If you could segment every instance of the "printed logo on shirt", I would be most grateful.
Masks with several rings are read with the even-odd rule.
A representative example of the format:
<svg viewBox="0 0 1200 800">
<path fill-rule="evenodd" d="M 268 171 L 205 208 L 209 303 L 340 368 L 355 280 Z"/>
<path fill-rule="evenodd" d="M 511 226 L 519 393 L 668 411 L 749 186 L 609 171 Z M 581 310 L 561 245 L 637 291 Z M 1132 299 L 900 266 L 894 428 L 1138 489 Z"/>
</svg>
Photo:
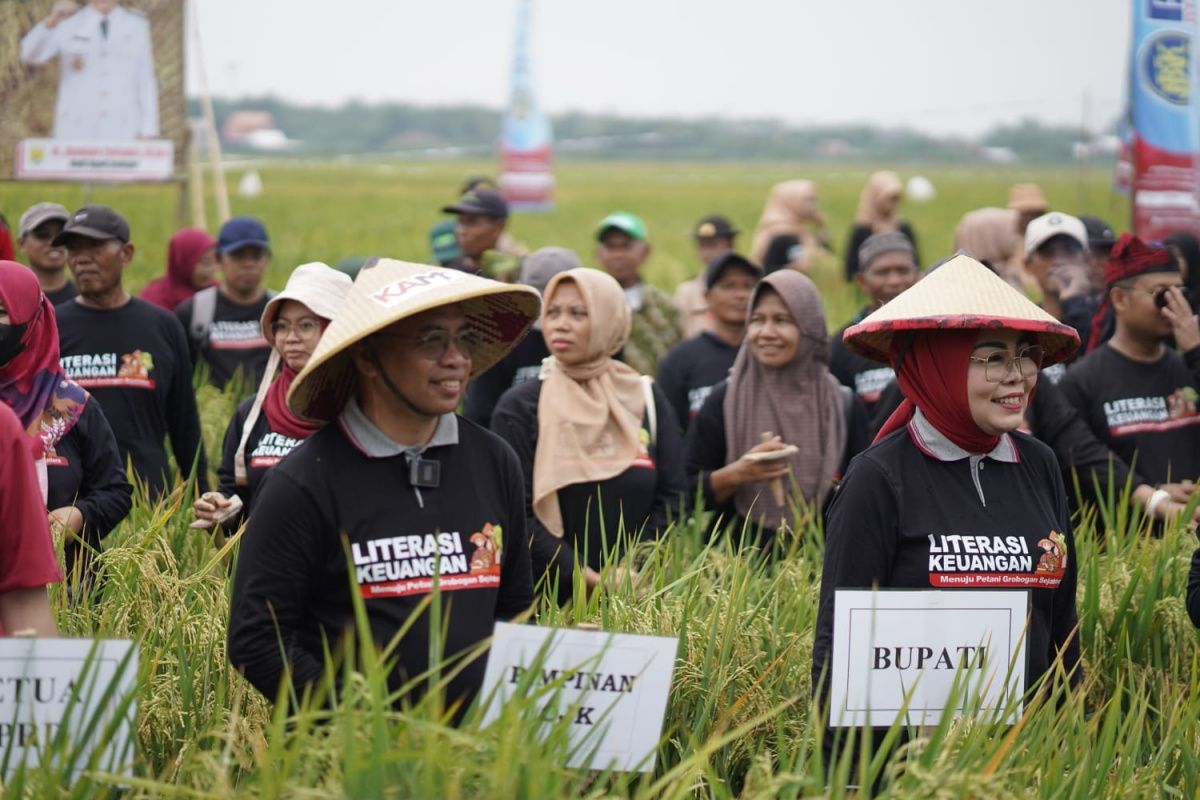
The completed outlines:
<svg viewBox="0 0 1200 800">
<path fill-rule="evenodd" d="M 1047 380 L 1052 384 L 1057 385 L 1066 374 L 1066 365 L 1063 363 L 1057 363 L 1043 368 L 1040 372 L 1040 377 Z"/>
<path fill-rule="evenodd" d="M 438 576 L 441 592 L 499 587 L 504 535 L 501 526 L 488 523 L 465 539 L 459 531 L 433 534 L 401 535 L 351 543 L 356 582 L 364 599 L 372 599 L 426 594 L 433 591 L 434 577 Z"/>
<path fill-rule="evenodd" d="M 1053 531 L 1037 542 L 1041 552 L 1032 552 L 1027 539 L 1021 536 L 998 537 L 981 535 L 929 535 L 929 580 L 931 586 L 967 588 L 1057 588 L 1061 582 L 1067 567 L 1067 548 L 1063 534 Z"/>
<path fill-rule="evenodd" d="M 261 325 L 259 321 L 226 321 L 213 321 L 210 331 L 208 346 L 210 350 L 244 350 L 263 349 L 271 346 L 262 335 Z"/>
<path fill-rule="evenodd" d="M 882 367 L 865 370 L 854 375 L 855 392 L 863 402 L 872 404 L 878 402 L 884 389 L 894 380 L 895 376 L 894 370 L 889 367 Z"/>
<path fill-rule="evenodd" d="M 98 388 L 122 387 L 152 390 L 157 386 L 150 373 L 154 368 L 153 354 L 140 350 L 125 354 L 105 353 L 61 356 L 60 364 L 68 377 L 87 389 Z"/>
<path fill-rule="evenodd" d="M 538 380 L 543 366 L 540 363 L 536 365 L 521 367 L 515 370 L 511 386 L 516 386 L 529 381 Z"/>
<path fill-rule="evenodd" d="M 294 439 L 275 432 L 269 432 L 263 436 L 250 454 L 249 461 L 250 466 L 254 468 L 270 468 L 276 465 L 297 446 L 304 440 Z"/>
<path fill-rule="evenodd" d="M 45 449 L 44 460 L 47 467 L 68 467 L 70 464 L 68 457 L 58 455 L 54 448 L 50 447 Z"/>
<path fill-rule="evenodd" d="M 431 269 L 431 270 L 397 280 L 384 286 L 369 296 L 386 308 L 391 308 L 429 290 L 467 278 L 467 273 L 458 270 L 442 269 Z"/>
<path fill-rule="evenodd" d="M 1167 397 L 1156 396 L 1125 398 L 1105 402 L 1103 407 L 1110 435 L 1119 436 L 1147 432 L 1162 432 L 1200 423 L 1200 414 L 1197 410 L 1198 392 L 1191 386 L 1178 389 Z"/>
<path fill-rule="evenodd" d="M 639 450 L 634 460 L 630 465 L 632 467 L 654 469 L 656 465 L 649 452 L 650 436 L 646 428 L 639 429 Z"/>
<path fill-rule="evenodd" d="M 712 386 L 692 388 L 688 392 L 689 419 L 694 418 L 702 406 L 704 401 L 711 393 L 714 387 Z"/>
</svg>

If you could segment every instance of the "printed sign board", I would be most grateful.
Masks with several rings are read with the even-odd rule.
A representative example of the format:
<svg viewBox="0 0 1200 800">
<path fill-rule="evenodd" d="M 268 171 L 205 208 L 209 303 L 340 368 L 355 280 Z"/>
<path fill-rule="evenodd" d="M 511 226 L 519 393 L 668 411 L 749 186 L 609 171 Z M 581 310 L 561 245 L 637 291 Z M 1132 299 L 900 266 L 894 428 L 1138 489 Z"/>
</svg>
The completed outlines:
<svg viewBox="0 0 1200 800">
<path fill-rule="evenodd" d="M 494 691 L 484 717 L 485 725 L 499 717 L 503 705 L 520 692 L 539 693 L 538 704 L 547 729 L 568 718 L 573 752 L 568 767 L 650 772 L 653 768 L 672 678 L 678 640 L 672 638 L 561 629 L 497 623 L 484 681 L 485 696 Z"/>
</svg>

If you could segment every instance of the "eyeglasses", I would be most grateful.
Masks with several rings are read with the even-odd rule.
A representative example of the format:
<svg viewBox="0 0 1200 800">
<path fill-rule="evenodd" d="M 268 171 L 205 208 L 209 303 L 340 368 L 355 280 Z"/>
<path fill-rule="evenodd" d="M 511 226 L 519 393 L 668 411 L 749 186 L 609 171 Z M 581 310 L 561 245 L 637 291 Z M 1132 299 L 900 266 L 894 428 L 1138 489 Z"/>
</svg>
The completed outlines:
<svg viewBox="0 0 1200 800">
<path fill-rule="evenodd" d="M 415 339 L 392 334 L 376 334 L 385 338 L 401 338 L 413 345 L 418 356 L 425 360 L 440 361 L 448 352 L 452 341 L 455 348 L 464 358 L 471 359 L 482 342 L 479 334 L 475 329 L 465 328 L 453 335 L 443 330 L 431 331 Z"/>
<path fill-rule="evenodd" d="M 320 334 L 321 330 L 320 322 L 313 318 L 306 317 L 299 320 L 294 323 L 290 323 L 284 320 L 274 320 L 269 327 L 273 337 L 278 338 L 282 335 L 285 338 L 294 331 L 301 338 L 308 339 Z"/>
<path fill-rule="evenodd" d="M 1154 289 L 1147 289 L 1135 286 L 1129 287 L 1131 290 L 1143 292 L 1150 295 L 1158 308 L 1165 308 L 1168 302 L 1167 298 L 1167 294 L 1170 289 L 1178 289 L 1181 293 L 1184 300 L 1190 302 L 1191 296 L 1188 287 L 1181 285 L 1176 285 L 1172 286 L 1161 286 Z"/>
<path fill-rule="evenodd" d="M 985 380 L 994 383 L 1001 383 L 1005 381 L 1014 367 L 1022 378 L 1027 378 L 1035 376 L 1041 368 L 1044 358 L 1044 350 L 1039 346 L 1032 346 L 1022 350 L 1014 357 L 1010 357 L 1008 353 L 1002 352 L 995 353 L 985 358 L 973 356 L 969 357 L 970 361 L 985 364 Z"/>
</svg>

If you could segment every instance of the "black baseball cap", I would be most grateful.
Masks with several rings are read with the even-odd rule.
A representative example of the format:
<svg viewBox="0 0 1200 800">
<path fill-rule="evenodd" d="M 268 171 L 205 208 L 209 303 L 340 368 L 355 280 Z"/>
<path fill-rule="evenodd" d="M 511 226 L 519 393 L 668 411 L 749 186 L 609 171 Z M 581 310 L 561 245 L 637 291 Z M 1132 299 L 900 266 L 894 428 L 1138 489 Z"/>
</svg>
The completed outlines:
<svg viewBox="0 0 1200 800">
<path fill-rule="evenodd" d="M 124 217 L 113 208 L 103 205 L 87 205 L 72 213 L 62 230 L 51 244 L 56 247 L 63 246 L 70 237 L 77 236 L 99 240 L 115 239 L 124 244 L 130 241 L 130 228 Z"/>
<path fill-rule="evenodd" d="M 734 226 L 727 217 L 720 215 L 710 215 L 699 220 L 693 231 L 693 237 L 698 240 L 703 239 L 720 238 L 732 240 L 740 231 Z"/>
<path fill-rule="evenodd" d="M 1089 248 L 1103 247 L 1110 247 L 1116 244 L 1117 238 L 1111 226 L 1103 220 L 1094 216 L 1082 215 L 1078 218 L 1083 222 L 1087 235 Z"/>
<path fill-rule="evenodd" d="M 441 212 L 456 214 L 464 213 L 477 214 L 496 219 L 506 219 L 509 214 L 508 206 L 502 195 L 494 189 L 484 189 L 480 188 L 469 191 L 462 195 L 457 203 L 443 208 Z"/>
<path fill-rule="evenodd" d="M 712 260 L 707 266 L 705 276 L 705 283 L 706 289 L 711 289 L 720 278 L 725 271 L 731 268 L 740 268 L 752 274 L 756 280 L 762 277 L 764 273 L 763 268 L 742 255 L 732 251 L 728 251 Z"/>
</svg>

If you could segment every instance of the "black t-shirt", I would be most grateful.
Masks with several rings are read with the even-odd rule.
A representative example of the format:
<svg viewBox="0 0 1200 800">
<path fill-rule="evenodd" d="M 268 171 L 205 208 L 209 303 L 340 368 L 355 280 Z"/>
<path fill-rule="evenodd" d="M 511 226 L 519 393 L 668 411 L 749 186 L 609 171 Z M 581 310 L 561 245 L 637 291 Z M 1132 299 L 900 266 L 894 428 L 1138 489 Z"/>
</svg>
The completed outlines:
<svg viewBox="0 0 1200 800">
<path fill-rule="evenodd" d="M 1059 385 L 1067 399 L 1083 418 L 1097 438 L 1133 468 L 1137 481 L 1153 485 L 1200 478 L 1200 415 L 1197 404 L 1198 393 L 1194 375 L 1178 352 L 1167 349 L 1159 360 L 1151 364 L 1131 361 L 1106 343 L 1094 350 L 1069 369 Z M 1200 347 L 1187 358 L 1200 358 Z"/>
<path fill-rule="evenodd" d="M 717 503 L 711 485 L 711 473 L 729 464 L 731 460 L 727 451 L 724 405 L 729 384 L 727 380 L 719 383 L 707 397 L 689 429 L 685 444 L 685 469 L 687 474 L 689 499 L 694 497 L 698 484 L 705 506 L 713 512 L 709 525 L 709 534 L 716 532 L 718 526 L 736 531 L 755 530 L 757 526 L 746 527 L 746 520 L 740 516 L 732 497 L 724 503 Z M 838 472 L 844 471 L 851 458 L 870 444 L 869 425 L 864 406 L 850 391 L 844 392 L 844 410 L 846 417 L 847 437 Z M 758 545 L 767 546 L 774 535 L 773 531 L 762 529 L 759 533 Z M 801 447 L 806 445 L 801 442 L 787 442 Z"/>
<path fill-rule="evenodd" d="M 705 331 L 672 347 L 662 359 L 658 368 L 657 383 L 670 403 L 683 430 L 686 430 L 714 386 L 727 378 L 736 358 L 739 347 L 731 344 L 710 332 Z"/>
<path fill-rule="evenodd" d="M 130 510 L 132 488 L 126 478 L 125 471 L 111 427 L 97 403 L 89 400 L 76 423 L 46 456 L 48 480 L 48 509 L 74 505 L 84 517 L 83 539 L 94 547 L 122 521 Z"/>
<path fill-rule="evenodd" d="M 503 396 L 492 418 L 492 429 L 513 447 L 523 470 L 535 581 L 548 572 L 561 604 L 571 597 L 573 577 L 577 556 L 580 564 L 599 571 L 608 561 L 610 553 L 616 560 L 622 558 L 620 530 L 633 538 L 654 539 L 668 527 L 670 520 L 679 518 L 684 488 L 682 442 L 673 413 L 660 389 L 653 387 L 657 416 L 657 441 L 650 441 L 648 415 L 642 420 L 647 451 L 622 474 L 601 482 L 565 486 L 557 491 L 565 530 L 562 539 L 549 532 L 532 514 L 532 479 L 538 436 L 538 403 L 543 382 L 535 380 L 516 387 Z"/>
<path fill-rule="evenodd" d="M 53 306 L 57 306 L 70 300 L 72 300 L 79 295 L 78 289 L 74 283 L 68 280 L 66 284 L 61 288 L 52 292 L 46 292 L 45 295 L 50 301 Z"/>
<path fill-rule="evenodd" d="M 1030 684 L 1047 671 L 1059 649 L 1064 649 L 1064 665 L 1071 670 L 1079 661 L 1076 607 L 1077 562 L 1066 498 L 1057 463 L 1047 446 L 1024 434 L 1011 434 L 1018 455 L 1015 463 L 985 457 L 974 467 L 972 458 L 946 462 L 920 451 L 906 427 L 889 435 L 853 459 L 830 507 L 826 528 L 826 545 L 812 665 L 813 686 L 817 688 L 831 654 L 835 589 L 881 588 L 954 590 L 976 588 L 1031 590 L 1031 618 L 1027 641 L 1027 676 Z"/>
<path fill-rule="evenodd" d="M 853 390 L 866 407 L 868 415 L 872 414 L 886 388 L 895 381 L 895 374 L 892 368 L 888 365 L 868 359 L 848 349 L 842 340 L 845 330 L 865 318 L 868 311 L 864 310 L 852 321 L 833 335 L 831 343 L 831 354 L 829 370 L 843 385 Z"/>
<path fill-rule="evenodd" d="M 355 624 L 351 584 L 361 593 L 373 639 L 380 647 L 389 645 L 403 627 L 412 624 L 395 649 L 398 665 L 388 679 L 393 692 L 429 668 L 430 634 L 428 610 L 412 620 L 415 610 L 432 590 L 433 577 L 439 568 L 445 656 L 464 655 L 492 634 L 495 621 L 509 619 L 529 608 L 533 599 L 521 469 L 510 448 L 490 433 L 462 418 L 458 419 L 458 444 L 429 447 L 422 457 L 440 462 L 440 486 L 413 490 L 406 456 L 370 457 L 353 444 L 340 421 L 329 425 L 305 441 L 264 476 L 242 542 L 235 578 L 229 625 L 229 659 L 264 696 L 274 701 L 284 671 L 279 640 L 287 654 L 297 695 L 323 676 L 326 641 L 335 645 Z M 487 658 L 475 659 L 448 683 L 447 705 L 463 699 L 465 707 L 481 686 Z"/>
<path fill-rule="evenodd" d="M 464 416 L 484 427 L 490 427 L 491 417 L 500 398 L 507 390 L 524 382 L 537 379 L 544 359 L 550 355 L 540 330 L 532 330 L 522 341 L 499 362 L 477 378 L 473 379 L 468 386 L 464 410 Z"/>
<path fill-rule="evenodd" d="M 197 479 L 201 492 L 207 488 L 206 465 L 186 343 L 179 322 L 170 312 L 134 297 L 126 305 L 115 309 L 94 309 L 72 301 L 56 308 L 60 336 L 61 364 L 67 376 L 85 387 L 99 404 L 115 436 L 123 464 L 131 459 L 136 475 L 150 487 L 152 497 L 160 495 L 172 484 L 164 438 L 169 435 L 178 466 L 187 473 L 197 463 Z"/>
<path fill-rule="evenodd" d="M 217 289 L 212 325 L 205 340 L 201 342 L 193 337 L 191 329 L 195 296 L 181 303 L 175 311 L 187 335 L 189 354 L 194 365 L 202 359 L 208 365 L 210 383 L 222 389 L 240 370 L 247 391 L 252 391 L 261 379 L 271 351 L 271 344 L 262 336 L 261 317 L 269 298 L 267 294 L 254 303 L 245 305 L 233 302 Z"/>
<path fill-rule="evenodd" d="M 218 491 L 227 497 L 239 496 L 244 505 L 244 512 L 249 512 L 254 498 L 265 474 L 301 443 L 302 439 L 294 439 L 271 429 L 266 413 L 261 410 L 251 430 L 245 451 L 247 486 L 238 486 L 236 482 L 235 456 L 242 437 L 244 425 L 256 398 L 248 397 L 239 404 L 225 434 L 221 460 L 217 469 Z"/>
</svg>

